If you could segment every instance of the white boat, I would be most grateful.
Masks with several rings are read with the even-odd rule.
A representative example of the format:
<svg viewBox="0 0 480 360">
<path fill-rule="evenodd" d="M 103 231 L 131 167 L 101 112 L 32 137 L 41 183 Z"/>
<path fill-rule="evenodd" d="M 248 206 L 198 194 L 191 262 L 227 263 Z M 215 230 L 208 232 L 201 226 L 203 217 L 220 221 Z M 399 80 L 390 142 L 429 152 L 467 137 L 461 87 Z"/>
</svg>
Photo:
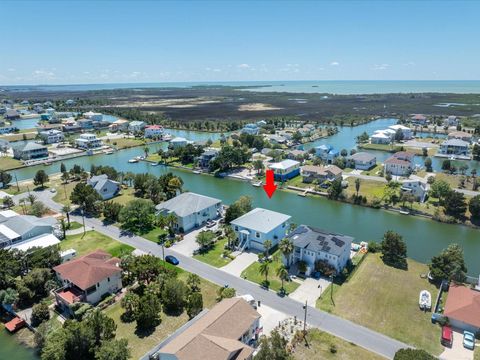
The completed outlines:
<svg viewBox="0 0 480 360">
<path fill-rule="evenodd" d="M 161 164 L 158 162 L 154 163 L 152 163 L 151 166 L 157 166 Z"/>
<path fill-rule="evenodd" d="M 252 182 L 252 185 L 256 187 L 260 187 L 262 185 L 262 181 L 258 181 L 256 182 Z"/>
<path fill-rule="evenodd" d="M 168 134 L 164 134 L 162 137 L 163 142 L 164 141 L 168 141 L 172 140 L 172 135 Z"/>
<path fill-rule="evenodd" d="M 419 298 L 419 305 L 420 309 L 425 310 L 430 310 L 431 308 L 431 296 L 430 292 L 426 290 L 422 290 L 420 293 Z"/>
<path fill-rule="evenodd" d="M 193 173 L 196 174 L 201 174 L 201 171 L 197 170 L 194 170 Z"/>
<path fill-rule="evenodd" d="M 139 161 L 139 159 L 135 158 L 128 160 L 128 163 L 138 163 Z"/>
</svg>

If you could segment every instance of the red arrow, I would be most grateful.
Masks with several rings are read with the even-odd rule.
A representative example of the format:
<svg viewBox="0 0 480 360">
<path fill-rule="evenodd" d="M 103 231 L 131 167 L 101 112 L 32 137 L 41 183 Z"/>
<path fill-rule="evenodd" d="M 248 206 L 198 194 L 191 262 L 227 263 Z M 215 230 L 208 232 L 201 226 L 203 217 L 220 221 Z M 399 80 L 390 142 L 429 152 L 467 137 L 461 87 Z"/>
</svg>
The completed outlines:
<svg viewBox="0 0 480 360">
<path fill-rule="evenodd" d="M 263 188 L 269 198 L 271 198 L 276 190 L 277 186 L 274 182 L 274 171 L 272 170 L 267 170 L 266 173 L 266 183 L 267 184 L 263 185 Z"/>
</svg>

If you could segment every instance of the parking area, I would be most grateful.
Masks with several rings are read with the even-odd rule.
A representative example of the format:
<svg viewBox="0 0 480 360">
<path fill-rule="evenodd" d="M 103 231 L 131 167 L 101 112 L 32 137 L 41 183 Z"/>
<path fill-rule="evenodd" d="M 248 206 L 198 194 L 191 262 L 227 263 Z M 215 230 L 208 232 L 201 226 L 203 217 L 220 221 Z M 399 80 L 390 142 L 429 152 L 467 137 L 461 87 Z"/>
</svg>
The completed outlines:
<svg viewBox="0 0 480 360">
<path fill-rule="evenodd" d="M 294 280 L 301 284 L 294 292 L 289 295 L 289 297 L 302 303 L 305 303 L 306 300 L 309 306 L 315 306 L 316 301 L 325 290 L 328 286 L 330 282 L 326 279 L 320 278 L 321 279 L 316 279 L 309 277 L 302 281 L 298 280 Z"/>
<path fill-rule="evenodd" d="M 438 357 L 443 360 L 473 360 L 474 356 L 474 351 L 467 349 L 463 346 L 463 333 L 455 331 L 453 333 L 453 344 L 451 348 L 446 347 L 444 352 Z"/>
<path fill-rule="evenodd" d="M 244 252 L 238 255 L 237 255 L 235 259 L 231 262 L 220 269 L 240 278 L 242 271 L 252 264 L 258 260 L 258 254 L 251 252 Z"/>
<path fill-rule="evenodd" d="M 206 230 L 210 230 L 215 231 L 218 229 L 218 220 L 214 227 L 208 228 L 205 226 L 202 227 L 189 232 L 189 233 L 185 234 L 183 240 L 174 244 L 171 248 L 183 255 L 187 256 L 192 257 L 195 251 L 199 249 L 199 246 L 196 241 L 196 238 L 199 232 Z"/>
</svg>

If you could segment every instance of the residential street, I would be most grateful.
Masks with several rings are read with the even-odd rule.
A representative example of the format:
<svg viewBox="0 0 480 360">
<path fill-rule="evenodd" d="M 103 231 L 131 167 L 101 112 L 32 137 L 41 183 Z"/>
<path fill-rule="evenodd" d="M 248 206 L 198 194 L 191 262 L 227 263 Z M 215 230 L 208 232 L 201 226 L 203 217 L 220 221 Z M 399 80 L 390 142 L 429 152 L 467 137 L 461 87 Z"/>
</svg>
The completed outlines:
<svg viewBox="0 0 480 360">
<path fill-rule="evenodd" d="M 238 294 L 250 294 L 257 300 L 275 310 L 301 319 L 305 316 L 302 304 L 295 300 L 288 297 L 283 298 L 271 291 L 262 289 L 259 285 L 240 278 L 179 253 L 171 249 L 165 249 L 165 255 L 175 255 L 180 261 L 179 266 L 187 271 L 194 273 L 220 286 L 227 284 L 236 289 Z M 351 342 L 388 358 L 392 358 L 398 349 L 408 347 L 408 345 L 349 321 L 314 308 L 314 304 L 308 304 L 307 321 L 310 324 L 347 341 Z M 154 243 L 141 237 L 125 234 L 118 228 L 114 226 L 105 226 L 98 218 L 85 218 L 86 226 L 147 253 L 160 257 L 162 256 L 161 247 Z M 54 194 L 47 191 L 34 192 L 38 199 L 53 210 L 60 211 L 63 206 L 51 200 Z M 72 215 L 70 219 L 82 223 L 81 217 Z M 15 201 L 27 195 L 19 195 L 15 197 Z"/>
</svg>

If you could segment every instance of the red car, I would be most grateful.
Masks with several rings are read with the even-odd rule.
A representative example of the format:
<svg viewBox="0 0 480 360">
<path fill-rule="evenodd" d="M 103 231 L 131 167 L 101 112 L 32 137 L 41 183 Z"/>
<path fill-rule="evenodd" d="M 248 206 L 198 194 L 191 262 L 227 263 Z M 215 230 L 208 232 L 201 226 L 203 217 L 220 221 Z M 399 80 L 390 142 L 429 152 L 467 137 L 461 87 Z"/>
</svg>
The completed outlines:
<svg viewBox="0 0 480 360">
<path fill-rule="evenodd" d="M 442 329 L 441 344 L 448 347 L 451 347 L 453 342 L 453 334 L 452 330 L 450 326 L 443 326 Z"/>
</svg>

